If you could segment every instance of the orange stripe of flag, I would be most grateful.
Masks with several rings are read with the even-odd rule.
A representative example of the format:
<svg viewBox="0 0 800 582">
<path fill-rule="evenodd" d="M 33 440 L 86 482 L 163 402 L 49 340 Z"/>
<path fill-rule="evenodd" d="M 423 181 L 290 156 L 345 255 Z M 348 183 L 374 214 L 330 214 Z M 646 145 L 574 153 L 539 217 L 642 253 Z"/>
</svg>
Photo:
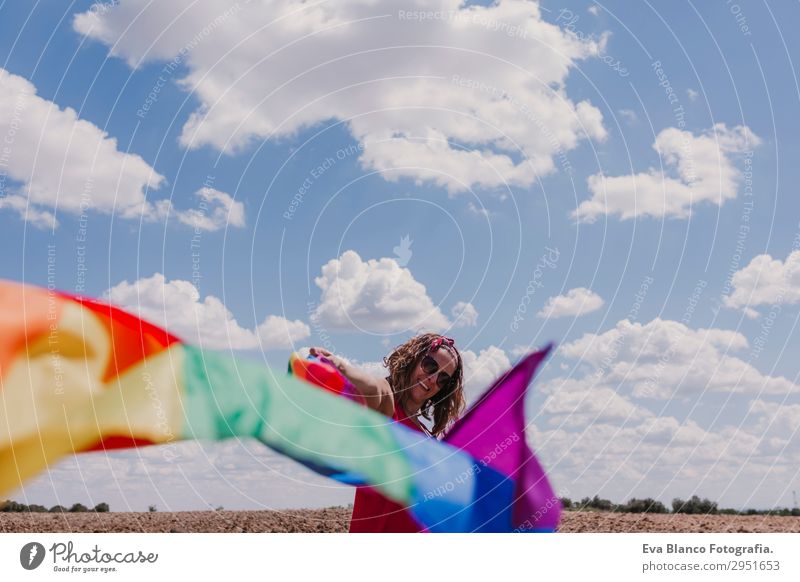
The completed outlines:
<svg viewBox="0 0 800 582">
<path fill-rule="evenodd" d="M 111 305 L 83 297 L 61 293 L 64 297 L 77 302 L 94 313 L 104 326 L 111 339 L 112 351 L 102 380 L 104 383 L 116 378 L 121 373 L 150 356 L 160 353 L 174 343 L 180 343 L 180 339 L 161 328 Z"/>
<path fill-rule="evenodd" d="M 0 378 L 7 373 L 14 360 L 26 353 L 29 346 L 48 333 L 49 329 L 57 329 L 57 323 L 63 307 L 61 297 L 55 292 L 49 292 L 40 288 L 0 280 L 0 327 L 4 337 L 0 345 Z"/>
</svg>

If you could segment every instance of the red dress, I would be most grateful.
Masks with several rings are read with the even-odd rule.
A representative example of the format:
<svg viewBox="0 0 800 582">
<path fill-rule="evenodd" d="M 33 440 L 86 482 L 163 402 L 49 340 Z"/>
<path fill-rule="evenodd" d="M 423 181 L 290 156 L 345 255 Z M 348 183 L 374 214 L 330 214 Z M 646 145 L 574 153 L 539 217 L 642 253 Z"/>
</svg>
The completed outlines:
<svg viewBox="0 0 800 582">
<path fill-rule="evenodd" d="M 359 486 L 356 490 L 353 511 L 350 524 L 350 533 L 413 533 L 426 531 L 405 511 L 405 507 L 387 499 L 368 486 Z M 402 417 L 399 412 L 399 406 L 395 406 L 392 419 L 420 432 L 424 432 L 410 418 Z"/>
</svg>

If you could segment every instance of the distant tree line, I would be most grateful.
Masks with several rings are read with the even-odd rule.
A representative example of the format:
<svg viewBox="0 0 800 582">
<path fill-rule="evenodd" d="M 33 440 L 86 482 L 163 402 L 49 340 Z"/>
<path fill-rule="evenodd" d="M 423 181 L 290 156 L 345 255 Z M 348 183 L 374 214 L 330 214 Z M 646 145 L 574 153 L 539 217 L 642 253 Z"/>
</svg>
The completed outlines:
<svg viewBox="0 0 800 582">
<path fill-rule="evenodd" d="M 627 503 L 617 504 L 596 495 L 592 498 L 587 497 L 574 501 L 567 497 L 560 498 L 564 509 L 570 511 L 601 511 L 627 513 L 689 514 L 756 515 L 800 516 L 800 508 L 778 508 L 766 510 L 747 509 L 739 510 L 728 508 L 719 509 L 717 503 L 695 495 L 687 500 L 673 498 L 671 510 L 661 502 L 650 498 L 639 499 L 631 498 Z M 59 505 L 48 508 L 35 504 L 28 505 L 9 500 L 0 503 L 0 512 L 27 512 L 48 513 L 68 512 L 72 513 L 87 512 L 105 513 L 110 511 L 109 505 L 103 501 L 91 509 L 80 503 L 75 503 L 69 508 Z M 156 512 L 157 508 L 154 504 L 148 507 L 149 512 Z M 218 511 L 225 509 L 221 506 L 214 509 Z"/>
<path fill-rule="evenodd" d="M 577 502 L 565 497 L 560 499 L 564 508 L 571 511 L 601 511 L 635 513 L 686 514 L 756 515 L 800 516 L 800 508 L 778 508 L 767 510 L 757 510 L 753 509 L 739 510 L 729 508 L 719 509 L 717 503 L 695 495 L 687 500 L 677 498 L 673 499 L 671 510 L 659 501 L 649 498 L 642 499 L 632 498 L 627 503 L 617 504 L 596 495 L 592 498 L 586 497 Z"/>
<path fill-rule="evenodd" d="M 23 512 L 50 513 L 71 512 L 69 513 L 88 512 L 95 512 L 102 513 L 110 511 L 109 505 L 104 502 L 98 504 L 92 509 L 80 503 L 75 503 L 69 508 L 59 505 L 54 506 L 49 509 L 41 505 L 33 504 L 28 505 L 9 500 L 0 503 L 0 512 Z"/>
</svg>

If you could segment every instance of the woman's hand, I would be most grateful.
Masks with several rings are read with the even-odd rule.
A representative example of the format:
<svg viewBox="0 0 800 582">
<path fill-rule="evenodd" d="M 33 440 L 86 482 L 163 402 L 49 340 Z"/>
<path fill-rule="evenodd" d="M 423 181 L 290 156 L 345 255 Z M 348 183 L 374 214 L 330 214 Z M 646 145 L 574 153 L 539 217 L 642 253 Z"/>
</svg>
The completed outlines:
<svg viewBox="0 0 800 582">
<path fill-rule="evenodd" d="M 337 368 L 341 373 L 347 375 L 345 374 L 346 366 L 346 362 L 341 358 L 333 354 L 328 350 L 323 348 L 317 347 L 311 347 L 309 350 L 310 355 L 315 356 L 321 356 L 326 358 L 330 360 Z"/>
</svg>

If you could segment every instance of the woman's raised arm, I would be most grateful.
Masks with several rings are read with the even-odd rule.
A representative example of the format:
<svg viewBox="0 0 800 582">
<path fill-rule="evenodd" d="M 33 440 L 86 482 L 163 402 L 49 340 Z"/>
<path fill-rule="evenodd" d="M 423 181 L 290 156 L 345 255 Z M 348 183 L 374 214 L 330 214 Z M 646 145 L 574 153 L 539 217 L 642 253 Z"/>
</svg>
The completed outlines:
<svg viewBox="0 0 800 582">
<path fill-rule="evenodd" d="M 385 379 L 374 376 L 336 356 L 326 349 L 317 347 L 310 347 L 310 355 L 323 356 L 332 361 L 337 368 L 354 386 L 359 393 L 363 396 L 368 407 L 391 417 L 394 411 L 394 399 L 391 387 Z"/>
</svg>

